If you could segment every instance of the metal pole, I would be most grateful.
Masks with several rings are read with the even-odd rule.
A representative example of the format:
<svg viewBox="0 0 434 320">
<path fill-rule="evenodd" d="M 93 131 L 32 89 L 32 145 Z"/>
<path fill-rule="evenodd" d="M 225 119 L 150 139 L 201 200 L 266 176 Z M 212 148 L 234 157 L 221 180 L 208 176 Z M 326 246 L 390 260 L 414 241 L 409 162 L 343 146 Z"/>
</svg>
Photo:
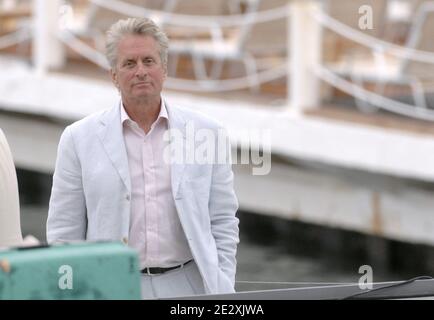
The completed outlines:
<svg viewBox="0 0 434 320">
<path fill-rule="evenodd" d="M 294 0 L 290 6 L 290 20 L 288 24 L 289 30 L 288 50 L 290 62 L 288 68 L 291 76 L 288 82 L 288 97 L 291 114 L 302 115 L 305 110 L 319 107 L 320 103 L 320 81 L 315 75 L 314 70 L 317 65 L 321 63 L 322 47 L 322 29 L 320 24 L 316 21 L 312 15 L 316 10 L 320 10 L 320 3 L 315 0 Z"/>
<path fill-rule="evenodd" d="M 34 37 L 33 40 L 33 60 L 35 69 L 37 73 L 42 75 L 52 68 L 61 68 L 64 64 L 65 57 L 63 45 L 57 36 L 59 26 L 58 22 L 60 9 L 63 2 L 62 0 L 33 0 Z"/>
</svg>

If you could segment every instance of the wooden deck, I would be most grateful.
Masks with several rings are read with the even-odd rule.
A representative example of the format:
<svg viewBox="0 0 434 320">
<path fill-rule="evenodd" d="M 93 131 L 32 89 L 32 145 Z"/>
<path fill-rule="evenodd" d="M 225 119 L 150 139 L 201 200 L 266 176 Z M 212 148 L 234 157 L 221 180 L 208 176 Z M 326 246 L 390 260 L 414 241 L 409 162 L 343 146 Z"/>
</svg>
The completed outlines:
<svg viewBox="0 0 434 320">
<path fill-rule="evenodd" d="M 305 116 L 320 119 L 326 119 L 349 123 L 361 124 L 384 129 L 389 129 L 424 135 L 434 135 L 434 122 L 420 120 L 394 114 L 390 112 L 379 110 L 373 113 L 365 113 L 359 110 L 354 106 L 354 102 L 346 95 L 334 89 L 333 95 L 337 97 L 336 102 L 338 103 L 327 102 L 320 106 L 313 108 L 305 113 Z M 286 87 L 287 89 L 286 79 L 281 79 L 261 85 L 259 92 L 253 92 L 247 89 L 225 92 L 210 93 L 182 92 L 186 94 L 192 94 L 205 98 L 218 99 L 230 102 L 233 101 L 241 101 L 248 104 L 253 108 L 269 108 L 272 110 L 282 110 L 287 108 Z M 96 66 L 81 59 L 71 59 L 63 70 L 53 71 L 56 73 L 67 75 L 81 76 L 87 78 L 110 83 L 110 78 L 108 72 Z M 186 64 L 182 68 L 187 68 L 189 62 L 185 60 Z M 342 98 L 349 102 L 346 104 L 341 102 Z M 168 92 L 178 93 L 173 90 L 165 90 Z"/>
</svg>

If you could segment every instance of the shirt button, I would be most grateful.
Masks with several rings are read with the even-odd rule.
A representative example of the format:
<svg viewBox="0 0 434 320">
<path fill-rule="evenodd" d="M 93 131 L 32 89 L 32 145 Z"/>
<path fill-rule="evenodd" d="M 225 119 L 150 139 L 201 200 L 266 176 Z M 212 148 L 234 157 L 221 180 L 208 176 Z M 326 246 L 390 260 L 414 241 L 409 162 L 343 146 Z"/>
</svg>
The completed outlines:
<svg viewBox="0 0 434 320">
<path fill-rule="evenodd" d="M 126 195 L 126 197 L 125 197 L 128 202 L 130 199 L 130 195 Z"/>
<path fill-rule="evenodd" d="M 125 236 L 123 239 L 122 237 L 122 242 L 125 244 L 129 243 L 128 242 L 127 238 Z"/>
</svg>

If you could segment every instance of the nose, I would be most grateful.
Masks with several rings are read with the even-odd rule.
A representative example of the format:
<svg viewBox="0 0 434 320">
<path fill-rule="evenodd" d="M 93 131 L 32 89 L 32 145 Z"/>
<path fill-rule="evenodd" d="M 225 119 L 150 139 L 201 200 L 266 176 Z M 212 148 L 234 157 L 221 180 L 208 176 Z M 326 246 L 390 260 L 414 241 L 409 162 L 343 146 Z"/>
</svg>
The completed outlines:
<svg viewBox="0 0 434 320">
<path fill-rule="evenodd" d="M 145 65 L 140 61 L 137 63 L 136 72 L 136 77 L 141 78 L 145 77 L 147 73 L 147 69 Z"/>
</svg>

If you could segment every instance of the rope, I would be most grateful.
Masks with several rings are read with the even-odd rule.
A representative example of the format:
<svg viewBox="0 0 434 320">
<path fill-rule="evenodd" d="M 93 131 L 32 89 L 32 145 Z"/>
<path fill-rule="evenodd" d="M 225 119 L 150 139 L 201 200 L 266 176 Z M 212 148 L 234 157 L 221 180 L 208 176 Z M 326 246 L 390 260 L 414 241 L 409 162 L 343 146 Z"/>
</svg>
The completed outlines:
<svg viewBox="0 0 434 320">
<path fill-rule="evenodd" d="M 343 23 L 335 19 L 323 12 L 313 13 L 313 17 L 322 25 L 342 36 L 365 46 L 373 50 L 382 52 L 386 51 L 395 56 L 416 61 L 434 64 L 434 53 L 401 46 L 388 42 L 366 34 L 354 29 Z"/>
<path fill-rule="evenodd" d="M 168 77 L 166 81 L 166 89 L 183 90 L 197 92 L 215 92 L 230 91 L 248 88 L 253 84 L 259 84 L 267 82 L 286 76 L 287 70 L 287 65 L 286 62 L 277 66 L 261 72 L 238 78 L 233 79 L 215 80 L 191 80 Z M 110 70 L 110 67 L 105 56 L 101 53 L 85 43 L 75 36 L 72 32 L 67 29 L 65 29 L 58 34 L 61 41 L 75 51 L 93 63 L 106 70 Z"/>
<path fill-rule="evenodd" d="M 198 92 L 218 92 L 243 89 L 250 87 L 253 83 L 258 84 L 270 81 L 286 76 L 288 67 L 284 63 L 277 67 L 240 78 L 219 80 L 190 80 L 173 78 L 169 77 L 166 82 L 166 87 L 171 89 Z M 365 101 L 369 102 L 386 110 L 407 116 L 434 121 L 434 112 L 390 99 L 369 91 L 357 86 L 323 67 L 321 67 L 315 71 L 320 78 L 343 91 Z M 323 25 L 344 36 L 376 50 L 383 46 L 396 55 L 407 58 L 411 55 L 413 59 L 425 62 L 434 63 L 434 54 L 398 46 L 359 32 L 323 13 L 317 13 L 313 16 Z M 114 0 L 90 0 L 100 6 L 129 15 L 160 15 L 169 20 L 174 24 L 181 24 L 193 26 L 200 26 L 209 25 L 209 17 L 203 17 L 165 13 L 161 11 L 151 10 Z M 64 43 L 92 62 L 105 69 L 110 69 L 105 56 L 78 39 L 70 32 L 64 32 L 59 35 Z M 263 22 L 278 18 L 286 17 L 288 13 L 287 5 L 279 8 L 261 12 L 260 18 L 253 12 L 254 20 Z M 213 16 L 213 22 L 222 25 L 236 25 L 245 23 L 245 19 L 249 14 L 243 15 L 221 16 Z"/>
<path fill-rule="evenodd" d="M 144 17 L 142 16 L 152 17 L 157 21 L 164 21 L 165 24 L 178 25 L 189 27 L 202 27 L 206 28 L 212 26 L 218 25 L 222 27 L 227 27 L 240 26 L 252 23 L 262 23 L 288 17 L 289 4 L 281 6 L 277 8 L 261 11 L 256 11 L 244 14 L 237 14 L 226 16 L 204 16 L 180 14 L 169 13 L 164 11 L 148 9 L 143 7 L 131 4 L 118 0 L 89 0 L 93 3 L 99 6 L 122 14 L 127 16 Z"/>
<path fill-rule="evenodd" d="M 77 38 L 74 34 L 65 28 L 60 32 L 58 34 L 59 39 L 66 45 L 68 46 L 79 54 L 100 67 L 105 70 L 109 70 L 110 68 L 109 64 L 105 56 L 101 53 Z"/>
<path fill-rule="evenodd" d="M 233 79 L 215 80 L 190 80 L 168 77 L 166 83 L 166 87 L 170 89 L 179 90 L 183 90 L 195 92 L 218 92 L 238 90 L 248 88 L 252 86 L 252 84 L 261 84 L 287 76 L 287 68 L 286 63 L 283 63 L 276 67 L 250 75 L 243 77 Z"/>
<path fill-rule="evenodd" d="M 0 37 L 0 50 L 14 45 L 28 40 L 28 39 L 32 38 L 32 35 L 27 28 L 22 28 L 12 33 L 6 35 L 2 37 Z"/>
<path fill-rule="evenodd" d="M 315 70 L 316 75 L 323 80 L 346 93 L 377 106 L 385 110 L 399 114 L 420 119 L 430 121 L 434 121 L 434 111 L 422 108 L 394 100 L 369 91 L 346 80 L 326 68 L 321 66 Z"/>
<path fill-rule="evenodd" d="M 411 47 L 415 44 L 413 37 L 408 43 L 408 47 L 400 46 L 377 38 L 358 31 L 322 12 L 316 12 L 312 15 L 319 23 L 336 33 L 344 37 L 356 42 L 384 55 L 387 52 L 402 59 L 401 68 L 406 60 L 410 60 L 434 64 L 434 53 L 415 49 Z M 315 71 L 319 77 L 333 86 L 363 101 L 366 101 L 383 109 L 392 112 L 406 116 L 430 121 L 434 121 L 434 112 L 425 108 L 400 102 L 369 91 L 348 81 L 332 72 L 325 67 L 321 67 Z M 434 10 L 434 3 L 425 3 L 424 10 L 419 11 L 415 20 L 419 23 L 418 27 L 422 27 L 418 21 L 423 21 L 421 16 L 429 10 Z"/>
</svg>

